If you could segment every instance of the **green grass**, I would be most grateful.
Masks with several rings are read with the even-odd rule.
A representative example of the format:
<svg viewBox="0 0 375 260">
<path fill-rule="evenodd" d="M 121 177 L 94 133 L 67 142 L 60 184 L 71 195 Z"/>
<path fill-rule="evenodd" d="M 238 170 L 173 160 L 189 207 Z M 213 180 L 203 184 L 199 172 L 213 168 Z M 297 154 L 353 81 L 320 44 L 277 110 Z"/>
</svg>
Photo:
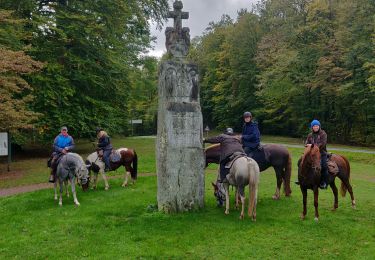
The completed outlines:
<svg viewBox="0 0 375 260">
<path fill-rule="evenodd" d="M 217 208 L 210 182 L 215 179 L 216 166 L 211 166 L 206 171 L 206 185 L 205 208 L 200 211 L 181 214 L 166 215 L 153 210 L 156 200 L 156 176 L 140 176 L 136 184 L 125 189 L 120 187 L 121 179 L 110 179 L 111 189 L 104 192 L 103 181 L 99 182 L 98 190 L 86 192 L 78 191 L 78 198 L 81 204 L 78 208 L 74 206 L 72 198 L 64 197 L 62 209 L 53 199 L 53 190 L 45 190 L 8 197 L 0 198 L 0 259 L 9 258 L 73 258 L 118 259 L 157 258 L 170 259 L 181 258 L 236 259 L 317 259 L 372 259 L 375 254 L 375 206 L 374 195 L 375 173 L 374 155 L 343 152 L 351 161 L 352 171 L 352 180 L 357 206 L 355 210 L 350 207 L 350 197 L 339 198 L 339 208 L 335 213 L 330 210 L 333 205 L 333 196 L 331 190 L 321 191 L 319 203 L 320 219 L 318 223 L 314 222 L 312 191 L 308 192 L 308 213 L 306 221 L 301 221 L 299 217 L 302 209 L 302 197 L 297 185 L 292 184 L 292 197 L 275 201 L 271 199 L 276 186 L 274 173 L 270 169 L 262 173 L 259 191 L 256 223 L 247 219 L 239 221 L 239 211 L 232 208 L 229 216 L 225 216 L 223 208 Z M 135 147 L 140 157 L 140 172 L 155 172 L 154 149 L 154 139 L 144 138 L 128 138 L 114 141 L 115 146 Z M 289 148 L 293 155 L 293 173 L 292 180 L 296 179 L 296 162 L 302 150 L 298 148 Z M 37 158 L 23 163 L 37 172 L 39 168 Z M 90 150 L 88 143 L 79 147 L 80 151 Z M 46 170 L 43 174 L 42 183 L 48 175 Z"/>
</svg>

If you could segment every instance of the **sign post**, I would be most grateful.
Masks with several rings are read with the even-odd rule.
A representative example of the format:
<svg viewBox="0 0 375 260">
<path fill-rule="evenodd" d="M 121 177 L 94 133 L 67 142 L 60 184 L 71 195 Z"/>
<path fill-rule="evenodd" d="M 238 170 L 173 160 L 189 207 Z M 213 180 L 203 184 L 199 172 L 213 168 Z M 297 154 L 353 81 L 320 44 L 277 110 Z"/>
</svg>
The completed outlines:
<svg viewBox="0 0 375 260">
<path fill-rule="evenodd" d="M 136 124 L 142 124 L 142 119 L 132 119 L 134 120 L 130 120 L 129 123 L 131 124 L 131 128 L 132 136 L 134 135 L 133 132 L 133 125 Z"/>
<path fill-rule="evenodd" d="M 1 132 L 0 135 L 0 156 L 8 156 L 8 165 L 7 169 L 9 173 L 10 170 L 11 154 L 10 136 L 8 132 Z"/>
</svg>

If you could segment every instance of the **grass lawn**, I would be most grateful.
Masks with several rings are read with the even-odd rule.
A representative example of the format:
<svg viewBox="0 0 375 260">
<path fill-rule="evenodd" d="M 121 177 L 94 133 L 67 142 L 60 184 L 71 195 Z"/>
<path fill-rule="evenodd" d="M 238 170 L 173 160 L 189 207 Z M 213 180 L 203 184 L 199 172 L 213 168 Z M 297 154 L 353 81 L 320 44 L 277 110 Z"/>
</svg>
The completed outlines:
<svg viewBox="0 0 375 260">
<path fill-rule="evenodd" d="M 216 166 L 210 166 L 206 171 L 206 206 L 202 211 L 171 215 L 162 214 L 154 210 L 156 203 L 156 176 L 140 176 L 136 184 L 125 189 L 120 187 L 121 179 L 110 179 L 111 189 L 104 192 L 103 182 L 99 181 L 99 190 L 84 193 L 80 189 L 77 196 L 82 206 L 74 207 L 72 198 L 63 198 L 63 205 L 61 209 L 54 200 L 52 190 L 44 190 L 7 197 L 0 199 L 0 259 L 9 258 L 75 258 L 116 259 L 155 258 L 172 259 L 176 258 L 241 259 L 318 259 L 374 259 L 375 251 L 375 203 L 374 199 L 375 183 L 375 155 L 339 152 L 350 159 L 352 171 L 352 182 L 358 209 L 352 209 L 350 205 L 350 197 L 339 198 L 339 209 L 332 213 L 333 197 L 331 190 L 321 191 L 319 200 L 320 218 L 318 223 L 314 222 L 313 196 L 310 190 L 308 196 L 308 214 L 305 221 L 301 221 L 299 217 L 302 209 L 302 197 L 297 185 L 292 184 L 292 197 L 275 201 L 270 198 L 274 192 L 276 184 L 274 173 L 270 169 L 262 173 L 258 197 L 257 222 L 252 222 L 249 218 L 239 221 L 239 210 L 231 209 L 230 215 L 226 216 L 223 208 L 217 208 L 210 182 L 215 178 Z M 114 140 L 115 147 L 125 146 L 135 147 L 139 155 L 139 173 L 155 173 L 154 138 L 128 138 Z M 44 159 L 35 159 L 17 161 L 13 167 L 27 167 L 23 178 L 10 182 L 1 183 L 1 188 L 28 183 L 45 182 L 49 176 Z M 292 180 L 296 179 L 296 162 L 303 149 L 289 148 L 293 155 L 293 165 Z M 79 152 L 84 155 L 90 151 L 90 143 L 79 144 Z"/>
</svg>

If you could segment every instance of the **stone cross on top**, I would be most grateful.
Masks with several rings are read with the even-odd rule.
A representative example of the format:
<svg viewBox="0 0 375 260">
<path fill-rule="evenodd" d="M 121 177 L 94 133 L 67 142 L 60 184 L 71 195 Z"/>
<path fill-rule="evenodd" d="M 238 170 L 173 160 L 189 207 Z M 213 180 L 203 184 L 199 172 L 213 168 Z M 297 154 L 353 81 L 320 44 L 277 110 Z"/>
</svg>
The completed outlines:
<svg viewBox="0 0 375 260">
<path fill-rule="evenodd" d="M 181 1 L 175 1 L 173 4 L 174 11 L 169 11 L 168 16 L 168 18 L 173 18 L 174 20 L 174 28 L 176 33 L 180 36 L 182 35 L 182 19 L 188 19 L 189 17 L 189 13 L 187 12 L 182 12 L 183 5 Z"/>
<path fill-rule="evenodd" d="M 173 6 L 174 10 L 168 12 L 168 18 L 174 18 L 174 27 L 167 27 L 165 32 L 166 38 L 166 46 L 168 53 L 172 54 L 174 57 L 179 58 L 186 57 L 189 49 L 190 43 L 190 37 L 189 33 L 190 31 L 188 27 L 182 27 L 182 19 L 189 19 L 189 12 L 182 12 L 183 5 L 181 1 L 174 1 Z"/>
</svg>

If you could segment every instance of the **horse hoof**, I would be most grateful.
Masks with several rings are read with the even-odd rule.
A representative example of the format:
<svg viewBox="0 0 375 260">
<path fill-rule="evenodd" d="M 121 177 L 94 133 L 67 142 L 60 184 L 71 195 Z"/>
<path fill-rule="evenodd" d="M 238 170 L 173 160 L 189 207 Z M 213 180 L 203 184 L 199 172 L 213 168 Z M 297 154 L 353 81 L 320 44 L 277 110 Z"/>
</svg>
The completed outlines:
<svg viewBox="0 0 375 260">
<path fill-rule="evenodd" d="M 59 206 L 62 207 L 62 203 L 60 202 L 59 201 Z"/>
<path fill-rule="evenodd" d="M 244 216 L 242 215 L 240 215 L 239 219 L 242 220 L 244 219 Z"/>
<path fill-rule="evenodd" d="M 256 222 L 256 218 L 254 216 L 252 219 L 253 222 Z"/>
<path fill-rule="evenodd" d="M 80 206 L 80 204 L 81 203 L 77 202 L 76 201 L 75 206 Z"/>
<path fill-rule="evenodd" d="M 280 197 L 275 195 L 271 197 L 273 198 L 271 199 L 275 200 L 279 200 L 280 198 Z"/>
<path fill-rule="evenodd" d="M 109 187 L 105 187 L 106 192 L 108 189 L 109 191 Z"/>
<path fill-rule="evenodd" d="M 356 209 L 356 205 L 354 204 L 352 204 L 352 208 L 355 209 Z"/>
<path fill-rule="evenodd" d="M 229 210 L 226 210 L 225 213 L 227 215 L 229 215 Z"/>
<path fill-rule="evenodd" d="M 305 220 L 305 215 L 302 214 L 300 217 L 301 217 L 301 220 Z"/>
<path fill-rule="evenodd" d="M 54 200 L 57 201 L 59 199 L 56 197 L 54 197 Z"/>
<path fill-rule="evenodd" d="M 318 217 L 315 217 L 314 220 L 316 222 L 320 221 L 319 220 Z"/>
<path fill-rule="evenodd" d="M 337 208 L 335 207 L 334 207 L 330 210 L 333 212 L 335 212 Z"/>
</svg>

